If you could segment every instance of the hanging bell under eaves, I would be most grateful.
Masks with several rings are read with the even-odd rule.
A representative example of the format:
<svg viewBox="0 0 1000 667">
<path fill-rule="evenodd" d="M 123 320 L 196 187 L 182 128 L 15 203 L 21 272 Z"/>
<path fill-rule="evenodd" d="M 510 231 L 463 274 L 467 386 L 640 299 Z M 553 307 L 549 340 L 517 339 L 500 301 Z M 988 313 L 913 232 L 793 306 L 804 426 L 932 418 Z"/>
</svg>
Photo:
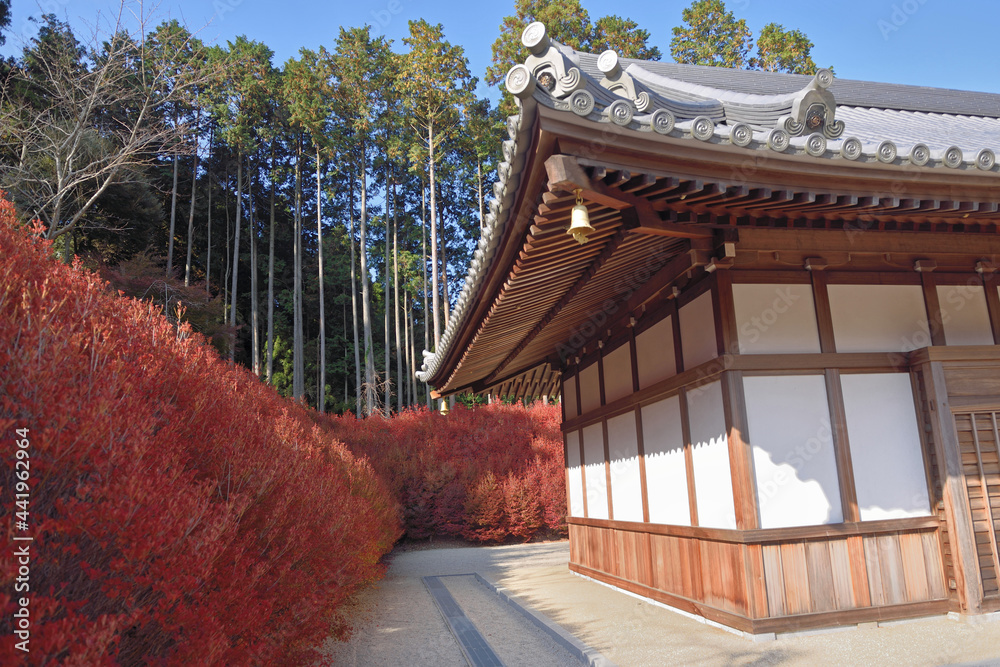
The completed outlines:
<svg viewBox="0 0 1000 667">
<path fill-rule="evenodd" d="M 590 223 L 588 210 L 582 201 L 581 190 L 576 190 L 576 205 L 572 208 L 571 215 L 571 224 L 567 231 L 578 243 L 583 244 L 588 242 L 588 235 L 595 231 Z"/>
</svg>

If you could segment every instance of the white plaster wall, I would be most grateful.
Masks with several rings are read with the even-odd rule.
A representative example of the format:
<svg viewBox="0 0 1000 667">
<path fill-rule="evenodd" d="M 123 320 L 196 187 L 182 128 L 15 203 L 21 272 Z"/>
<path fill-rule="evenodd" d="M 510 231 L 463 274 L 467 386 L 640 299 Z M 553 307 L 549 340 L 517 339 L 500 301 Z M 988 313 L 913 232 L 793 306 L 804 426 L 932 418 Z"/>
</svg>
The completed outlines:
<svg viewBox="0 0 1000 667">
<path fill-rule="evenodd" d="M 693 460 L 695 488 L 699 525 L 705 527 L 735 529 L 736 525 L 731 473 L 725 424 L 721 382 L 717 381 L 687 392 L 687 397 Z"/>
<path fill-rule="evenodd" d="M 600 407 L 599 365 L 596 361 L 589 366 L 579 371 L 581 408 L 583 414 Z"/>
<path fill-rule="evenodd" d="M 680 309 L 679 313 L 682 348 L 684 367 L 687 370 L 716 357 L 718 353 L 713 306 L 712 293 L 708 291 Z"/>
<path fill-rule="evenodd" d="M 575 375 L 566 374 L 563 378 L 563 401 L 566 419 L 570 419 L 578 416 L 577 407 L 577 396 Z"/>
<path fill-rule="evenodd" d="M 910 379 L 907 373 L 888 374 L 845 374 L 841 376 L 851 454 L 861 521 L 928 516 L 930 511 L 925 470 Z"/>
<path fill-rule="evenodd" d="M 829 285 L 828 289 L 832 315 L 837 352 L 906 352 L 928 346 L 931 342 L 922 289 L 919 285 Z"/>
<path fill-rule="evenodd" d="M 615 520 L 643 522 L 642 499 L 636 421 L 635 412 L 629 412 L 608 420 L 608 434 L 613 515 Z"/>
<path fill-rule="evenodd" d="M 946 341 L 949 346 L 976 345 L 993 345 L 994 343 L 985 290 L 982 285 L 938 285 L 937 289 Z"/>
<path fill-rule="evenodd" d="M 690 526 L 690 512 L 679 396 L 674 396 L 641 408 L 648 503 L 651 523 Z"/>
<path fill-rule="evenodd" d="M 568 481 L 570 501 L 569 514 L 574 517 L 585 517 L 583 500 L 584 496 L 582 477 L 582 470 L 579 447 L 579 431 L 572 431 L 565 435 L 567 449 L 566 464 L 568 475 Z"/>
<path fill-rule="evenodd" d="M 609 519 L 608 509 L 607 480 L 605 465 L 603 427 L 600 423 L 583 428 L 584 450 L 584 458 L 586 477 L 587 511 L 588 518 Z"/>
<path fill-rule="evenodd" d="M 603 363 L 605 378 L 605 400 L 607 404 L 631 394 L 633 390 L 631 355 L 630 346 L 627 341 L 604 356 Z"/>
<path fill-rule="evenodd" d="M 733 292 L 740 350 L 744 354 L 803 353 L 817 353 L 821 351 L 814 303 L 811 284 L 733 284 Z"/>
<path fill-rule="evenodd" d="M 823 375 L 801 375 L 797 376 L 747 376 L 744 380 L 750 442 L 753 450 L 761 529 L 841 523 L 843 518 L 827 393 Z"/>
<path fill-rule="evenodd" d="M 636 337 L 639 382 L 640 388 L 645 388 L 657 382 L 676 375 L 676 369 L 675 346 L 672 316 L 668 316 Z"/>
</svg>

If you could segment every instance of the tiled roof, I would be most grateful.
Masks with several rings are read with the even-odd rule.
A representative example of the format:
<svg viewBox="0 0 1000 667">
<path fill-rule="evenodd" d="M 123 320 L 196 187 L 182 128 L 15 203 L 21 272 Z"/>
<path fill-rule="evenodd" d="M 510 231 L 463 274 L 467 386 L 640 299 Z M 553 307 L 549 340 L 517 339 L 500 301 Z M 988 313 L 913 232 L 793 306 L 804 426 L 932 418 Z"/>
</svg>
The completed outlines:
<svg viewBox="0 0 1000 667">
<path fill-rule="evenodd" d="M 547 38 L 543 24 L 535 23 L 526 28 L 521 39 L 531 52 L 526 62 L 511 69 L 506 81 L 507 90 L 519 98 L 522 113 L 508 120 L 509 141 L 503 142 L 504 159 L 481 237 L 460 296 L 436 352 L 425 351 L 421 380 L 447 381 L 441 366 L 459 332 L 477 323 L 465 321 L 477 300 L 506 226 L 512 218 L 512 203 L 520 183 L 532 132 L 531 123 L 536 104 L 572 113 L 595 123 L 595 128 L 614 126 L 620 131 L 658 134 L 679 139 L 731 145 L 749 151 L 808 156 L 816 160 L 879 163 L 887 167 L 915 167 L 978 175 L 1000 175 L 995 153 L 1000 151 L 1000 95 L 837 79 L 827 69 L 810 76 L 619 59 L 612 51 L 599 55 L 577 52 Z"/>
<path fill-rule="evenodd" d="M 899 110 L 1000 118 L 1000 94 L 843 79 L 837 78 L 829 89 L 840 106 L 860 106 Z M 806 75 L 738 70 L 725 68 L 627 59 L 622 59 L 623 67 L 635 64 L 651 73 L 709 87 L 738 92 L 767 95 L 794 93 L 807 85 L 813 77 Z M 601 76 L 595 55 L 580 53 L 581 68 L 599 80 Z"/>
</svg>

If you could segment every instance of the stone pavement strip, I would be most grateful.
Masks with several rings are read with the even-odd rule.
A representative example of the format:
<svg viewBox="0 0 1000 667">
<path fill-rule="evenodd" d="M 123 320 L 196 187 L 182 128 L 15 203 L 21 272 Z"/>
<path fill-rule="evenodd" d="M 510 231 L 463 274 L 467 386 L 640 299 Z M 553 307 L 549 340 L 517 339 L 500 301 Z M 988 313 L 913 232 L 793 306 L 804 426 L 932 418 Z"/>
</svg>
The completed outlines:
<svg viewBox="0 0 1000 667">
<path fill-rule="evenodd" d="M 423 581 L 423 577 L 440 577 L 441 582 L 505 665 L 580 665 L 580 659 L 508 605 L 496 605 L 497 596 L 469 573 L 475 573 L 549 621 L 606 659 L 622 667 L 673 665 L 857 665 L 926 666 L 951 665 L 1000 666 L 1000 614 L 961 621 L 942 616 L 906 621 L 782 635 L 770 642 L 754 642 L 568 572 L 568 545 L 565 541 L 540 544 L 432 549 L 394 552 L 386 578 L 354 599 L 348 617 L 355 630 L 349 642 L 328 642 L 325 648 L 336 665 L 368 665 L 463 666 L 468 662 Z"/>
<path fill-rule="evenodd" d="M 503 663 L 472 621 L 468 617 L 442 582 L 440 577 L 423 577 L 424 582 L 457 640 L 470 665 L 474 667 L 503 667 Z"/>
</svg>

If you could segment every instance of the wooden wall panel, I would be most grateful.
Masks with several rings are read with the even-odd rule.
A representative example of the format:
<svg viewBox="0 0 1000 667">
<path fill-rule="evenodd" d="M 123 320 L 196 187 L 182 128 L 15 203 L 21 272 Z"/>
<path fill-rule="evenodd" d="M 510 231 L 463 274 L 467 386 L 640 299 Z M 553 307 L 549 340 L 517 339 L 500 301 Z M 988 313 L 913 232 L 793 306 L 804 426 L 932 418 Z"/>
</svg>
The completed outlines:
<svg viewBox="0 0 1000 667">
<path fill-rule="evenodd" d="M 902 561 L 898 536 L 894 535 L 880 535 L 876 539 L 879 566 L 881 567 L 881 574 L 883 589 L 885 594 L 886 604 L 901 604 L 907 601 Z"/>
<path fill-rule="evenodd" d="M 828 543 L 815 541 L 805 543 L 806 564 L 811 595 L 810 600 L 810 610 L 814 612 L 832 611 L 837 609 L 836 593 L 833 580 L 831 555 Z"/>
<path fill-rule="evenodd" d="M 983 598 L 1000 597 L 1000 548 L 997 543 L 1000 529 L 1000 438 L 998 427 L 1000 413 L 983 412 L 954 415 L 973 528 Z"/>
<path fill-rule="evenodd" d="M 768 615 L 773 616 L 783 616 L 787 614 L 785 603 L 784 581 L 782 572 L 781 549 L 780 545 L 763 545 L 764 568 L 768 605 Z"/>
<path fill-rule="evenodd" d="M 1000 397 L 1000 367 L 994 368 L 994 372 L 984 372 L 984 366 L 955 366 L 945 365 L 945 376 L 947 384 L 949 397 Z"/>
<path fill-rule="evenodd" d="M 914 603 L 945 598 L 947 594 L 940 558 L 940 551 L 933 533 L 914 533 L 910 534 L 889 534 L 863 538 L 872 600 L 874 606 Z"/>
<path fill-rule="evenodd" d="M 701 600 L 701 567 L 698 543 L 693 540 L 671 536 L 649 535 L 652 563 L 651 584 L 653 588 L 693 600 Z"/>
<path fill-rule="evenodd" d="M 910 614 L 919 609 L 946 609 L 948 604 L 937 528 L 922 527 L 896 532 L 846 536 L 840 535 L 817 536 L 776 543 L 750 544 L 704 536 L 684 536 L 644 531 L 626 522 L 607 522 L 609 526 L 571 524 L 571 563 L 594 571 L 591 576 L 608 575 L 608 582 L 714 619 L 718 614 L 762 627 L 792 629 L 854 622 L 852 618 L 892 618 L 895 612 L 882 612 L 877 608 L 893 606 Z M 762 579 L 757 590 L 749 557 L 758 558 Z"/>
<path fill-rule="evenodd" d="M 716 608 L 744 615 L 748 612 L 745 570 L 739 545 L 704 540 L 701 545 L 701 564 L 703 595 L 703 600 Z"/>
<path fill-rule="evenodd" d="M 898 537 L 902 559 L 907 601 L 920 601 L 929 599 L 929 592 L 928 575 L 924 558 L 923 544 L 920 534 L 902 534 Z"/>
<path fill-rule="evenodd" d="M 830 567 L 833 592 L 835 603 L 835 608 L 841 610 L 852 609 L 859 606 L 855 594 L 855 589 L 852 580 L 851 554 L 848 545 L 848 540 L 833 540 L 828 543 L 830 558 Z"/>
<path fill-rule="evenodd" d="M 806 560 L 805 545 L 801 542 L 781 544 L 780 549 L 782 568 L 783 586 L 785 593 L 785 607 L 786 615 L 804 614 L 811 612 L 809 581 Z"/>
<path fill-rule="evenodd" d="M 923 551 L 923 556 L 928 584 L 928 599 L 941 599 L 949 596 L 949 588 L 948 581 L 940 575 L 944 571 L 939 538 L 932 532 L 921 533 L 921 544 Z"/>
</svg>

